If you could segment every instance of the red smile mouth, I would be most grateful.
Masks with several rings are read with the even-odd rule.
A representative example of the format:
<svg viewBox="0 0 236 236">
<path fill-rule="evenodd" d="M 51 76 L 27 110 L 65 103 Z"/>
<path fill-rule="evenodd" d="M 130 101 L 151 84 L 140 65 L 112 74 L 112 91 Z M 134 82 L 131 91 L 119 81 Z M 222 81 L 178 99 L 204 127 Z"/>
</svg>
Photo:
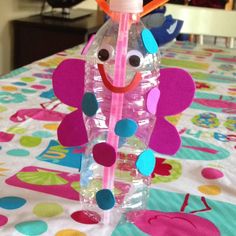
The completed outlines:
<svg viewBox="0 0 236 236">
<path fill-rule="evenodd" d="M 139 84 L 141 80 L 141 74 L 137 72 L 134 77 L 132 81 L 127 85 L 123 87 L 119 87 L 113 86 L 113 85 L 108 78 L 108 76 L 106 74 L 103 64 L 98 64 L 98 69 L 102 78 L 102 80 L 106 88 L 115 93 L 124 93 L 129 92 L 135 89 Z"/>
</svg>

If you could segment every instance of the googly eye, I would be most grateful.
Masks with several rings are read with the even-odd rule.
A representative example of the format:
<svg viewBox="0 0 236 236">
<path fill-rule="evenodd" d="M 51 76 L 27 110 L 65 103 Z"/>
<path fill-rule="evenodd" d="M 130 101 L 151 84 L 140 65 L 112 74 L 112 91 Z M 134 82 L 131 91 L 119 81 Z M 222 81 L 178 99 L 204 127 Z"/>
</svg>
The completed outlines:
<svg viewBox="0 0 236 236">
<path fill-rule="evenodd" d="M 130 66 L 137 68 L 141 66 L 143 58 L 143 57 L 142 53 L 136 50 L 132 50 L 128 52 L 127 57 L 128 62 Z"/>
<path fill-rule="evenodd" d="M 98 52 L 98 56 L 97 54 L 99 60 L 103 62 L 107 61 L 113 57 L 114 53 L 114 48 L 110 45 L 105 45 L 103 44 L 100 48 Z"/>
</svg>

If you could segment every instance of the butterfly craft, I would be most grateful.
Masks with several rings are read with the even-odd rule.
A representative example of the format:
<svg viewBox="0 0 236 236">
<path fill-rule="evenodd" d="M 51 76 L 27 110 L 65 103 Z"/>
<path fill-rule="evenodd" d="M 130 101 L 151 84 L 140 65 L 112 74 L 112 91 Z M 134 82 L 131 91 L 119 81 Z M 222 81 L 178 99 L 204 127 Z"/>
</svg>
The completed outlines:
<svg viewBox="0 0 236 236">
<path fill-rule="evenodd" d="M 181 139 L 175 127 L 164 118 L 180 113 L 190 105 L 193 99 L 195 88 L 192 78 L 186 71 L 176 68 L 169 68 L 159 69 L 160 53 L 155 40 L 150 31 L 138 20 L 129 24 L 126 58 L 122 67 L 126 79 L 124 84 L 117 86 L 114 82 L 116 78 L 116 56 L 123 47 L 119 48 L 119 25 L 114 18 L 105 2 L 99 0 L 97 1 L 105 12 L 111 15 L 111 19 L 98 31 L 95 37 L 87 44 L 85 57 L 87 61 L 80 59 L 67 59 L 60 64 L 53 74 L 53 86 L 55 94 L 62 102 L 77 109 L 64 117 L 58 129 L 58 139 L 63 146 L 77 146 L 89 144 L 86 152 L 90 159 L 90 165 L 92 160 L 111 172 L 117 160 L 117 152 L 123 145 L 135 149 L 139 144 L 143 149 L 139 154 L 136 163 L 136 167 L 143 176 L 150 176 L 155 166 L 155 158 L 150 149 L 163 154 L 172 155 L 176 153 L 181 144 Z M 152 5 L 144 6 L 144 15 L 149 12 Z M 99 207 L 105 210 L 112 208 L 101 204 Z M 154 0 L 151 4 L 166 2 Z M 115 104 L 123 104 L 121 108 Z M 96 198 L 99 202 L 99 193 Z M 116 111 L 120 113 L 117 117 Z M 151 148 L 146 150 L 145 146 Z M 132 137 L 136 138 L 136 143 Z M 112 187 L 107 185 L 107 189 Z"/>
</svg>

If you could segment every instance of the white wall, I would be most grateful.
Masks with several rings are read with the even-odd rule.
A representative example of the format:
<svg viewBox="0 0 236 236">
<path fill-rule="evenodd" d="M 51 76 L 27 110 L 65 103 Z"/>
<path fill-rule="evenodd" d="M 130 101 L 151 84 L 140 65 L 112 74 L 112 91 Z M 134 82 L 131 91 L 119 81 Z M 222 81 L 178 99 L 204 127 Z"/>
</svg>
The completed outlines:
<svg viewBox="0 0 236 236">
<path fill-rule="evenodd" d="M 0 75 L 8 72 L 12 69 L 11 67 L 13 58 L 12 57 L 12 30 L 10 24 L 11 20 L 28 16 L 35 14 L 39 14 L 40 12 L 42 0 L 0 0 Z M 92 9 L 96 9 L 97 7 L 95 0 L 86 0 L 77 7 Z"/>
</svg>

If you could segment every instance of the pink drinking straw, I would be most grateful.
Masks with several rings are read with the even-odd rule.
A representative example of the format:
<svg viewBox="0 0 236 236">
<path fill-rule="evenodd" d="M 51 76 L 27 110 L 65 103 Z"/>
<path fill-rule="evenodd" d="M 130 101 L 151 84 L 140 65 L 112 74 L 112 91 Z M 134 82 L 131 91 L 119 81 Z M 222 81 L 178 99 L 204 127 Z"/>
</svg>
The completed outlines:
<svg viewBox="0 0 236 236">
<path fill-rule="evenodd" d="M 128 44 L 129 21 L 129 17 L 130 13 L 119 13 L 120 19 L 118 35 L 116 49 L 115 63 L 114 74 L 114 81 L 113 85 L 117 87 L 122 87 L 125 85 L 126 75 L 126 59 Z M 112 96 L 110 112 L 109 128 L 108 133 L 107 142 L 114 147 L 117 152 L 117 148 L 118 150 L 119 137 L 114 133 L 114 129 L 117 122 L 122 118 L 123 103 L 124 93 L 112 93 Z M 114 176 L 114 170 L 115 164 L 111 167 L 106 167 L 104 170 L 103 187 L 111 189 L 113 188 Z"/>
<path fill-rule="evenodd" d="M 128 45 L 129 21 L 131 13 L 116 13 L 119 14 L 119 26 L 117 42 L 116 49 L 114 76 L 113 85 L 117 87 L 122 87 L 125 85 L 126 77 L 126 60 Z M 113 146 L 117 153 L 118 148 L 119 138 L 114 132 L 115 126 L 116 124 L 122 117 L 124 94 L 122 93 L 112 93 L 112 98 L 111 102 L 110 115 L 108 131 L 107 143 Z M 115 164 L 111 167 L 104 167 L 103 184 L 103 188 L 112 190 L 114 186 L 115 168 Z M 110 223 L 110 212 L 104 212 L 104 223 Z"/>
</svg>

